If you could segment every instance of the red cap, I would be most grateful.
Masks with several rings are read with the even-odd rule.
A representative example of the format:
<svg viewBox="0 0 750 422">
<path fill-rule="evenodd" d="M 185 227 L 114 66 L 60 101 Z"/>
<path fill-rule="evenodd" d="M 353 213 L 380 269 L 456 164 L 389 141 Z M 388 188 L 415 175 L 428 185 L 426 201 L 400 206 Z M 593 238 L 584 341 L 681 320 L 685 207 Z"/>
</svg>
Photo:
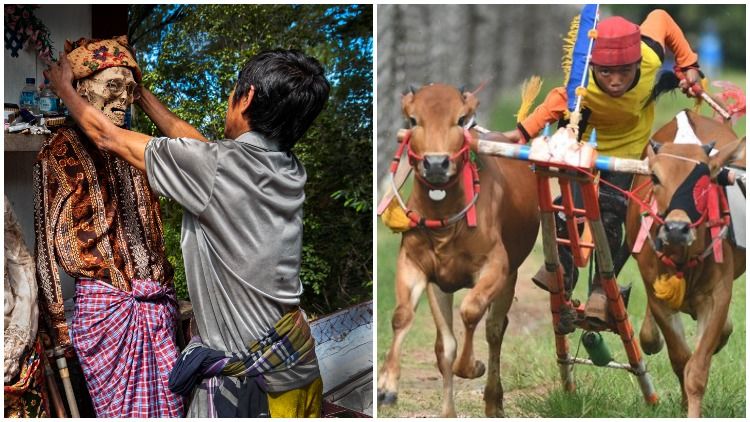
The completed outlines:
<svg viewBox="0 0 750 422">
<path fill-rule="evenodd" d="M 591 63 L 604 66 L 616 66 L 634 63 L 641 59 L 641 50 L 640 43 L 641 39 L 639 26 L 621 17 L 616 16 L 603 19 L 596 27 L 597 33 L 591 55 Z"/>
</svg>

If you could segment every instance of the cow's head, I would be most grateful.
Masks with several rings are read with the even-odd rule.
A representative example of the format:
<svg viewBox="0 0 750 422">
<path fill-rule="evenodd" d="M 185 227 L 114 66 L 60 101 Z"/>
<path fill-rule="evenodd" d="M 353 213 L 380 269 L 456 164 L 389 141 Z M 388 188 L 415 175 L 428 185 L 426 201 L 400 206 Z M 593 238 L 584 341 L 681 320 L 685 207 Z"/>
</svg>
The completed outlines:
<svg viewBox="0 0 750 422">
<path fill-rule="evenodd" d="M 440 84 L 432 84 L 417 90 L 412 89 L 402 97 L 402 110 L 411 127 L 409 154 L 410 163 L 421 178 L 435 186 L 445 186 L 457 175 L 468 153 L 465 127 L 469 126 L 479 102 L 473 93 L 459 90 L 452 86 Z"/>
<path fill-rule="evenodd" d="M 658 213 L 664 221 L 658 232 L 658 239 L 666 245 L 673 247 L 690 247 L 699 235 L 696 228 L 706 221 L 707 194 L 710 183 L 725 164 L 738 158 L 744 153 L 745 138 L 724 145 L 717 153 L 709 155 L 716 144 L 712 143 L 700 146 L 691 144 L 658 144 L 654 142 L 647 148 L 648 163 L 654 188 L 654 193 Z"/>
</svg>

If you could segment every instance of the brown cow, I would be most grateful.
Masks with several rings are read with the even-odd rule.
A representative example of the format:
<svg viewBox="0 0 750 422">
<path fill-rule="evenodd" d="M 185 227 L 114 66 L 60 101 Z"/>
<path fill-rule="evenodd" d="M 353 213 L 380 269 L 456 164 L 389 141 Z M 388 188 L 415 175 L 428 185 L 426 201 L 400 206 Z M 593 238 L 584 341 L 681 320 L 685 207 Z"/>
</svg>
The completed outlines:
<svg viewBox="0 0 750 422">
<path fill-rule="evenodd" d="M 711 244 L 712 240 L 706 222 L 696 224 L 695 209 L 690 209 L 696 179 L 702 171 L 715 178 L 719 169 L 726 163 L 734 160 L 734 164 L 744 167 L 744 138 L 739 141 L 729 126 L 688 111 L 688 117 L 694 133 L 704 146 L 672 143 L 677 133 L 677 118 L 653 134 L 656 148 L 648 147 L 648 158 L 657 210 L 664 220 L 662 224 L 654 222 L 650 232 L 651 241 L 645 242 L 642 251 L 635 256 L 646 288 L 648 303 L 639 338 L 647 355 L 657 353 L 664 345 L 659 330 L 664 336 L 672 366 L 681 384 L 683 403 L 687 408 L 689 417 L 700 417 L 701 402 L 705 392 L 712 355 L 725 345 L 733 328 L 727 317 L 733 281 L 745 271 L 745 251 L 735 247 L 725 238 L 721 240 L 723 251 L 723 263 L 717 263 Z M 684 298 L 679 305 L 656 297 L 654 285 L 657 276 L 673 276 L 679 270 L 684 272 L 685 286 Z M 690 314 L 698 322 L 698 343 L 692 355 L 684 337 L 679 312 Z M 641 224 L 640 207 L 631 200 L 628 212 L 627 227 L 628 241 L 631 249 Z M 711 149 L 708 141 L 715 141 L 715 147 L 719 152 L 709 158 L 706 151 Z M 639 186 L 649 176 L 637 176 L 633 186 Z M 662 258 L 656 256 L 654 246 L 664 254 Z M 697 260 L 700 255 L 706 255 L 705 260 Z M 672 202 L 674 195 L 683 198 Z M 645 192 L 638 195 L 645 199 Z M 690 180 L 680 188 L 689 176 Z"/>
<path fill-rule="evenodd" d="M 380 373 L 378 383 L 378 399 L 381 405 L 396 402 L 400 367 L 399 361 L 402 342 L 412 323 L 417 300 L 426 287 L 437 330 L 435 349 L 439 369 L 443 376 L 443 402 L 441 414 L 445 417 L 454 417 L 452 374 L 465 378 L 477 378 L 485 373 L 484 363 L 474 359 L 473 340 L 475 328 L 489 308 L 486 332 L 490 350 L 488 378 L 484 393 L 486 416 L 503 416 L 503 409 L 499 362 L 502 340 L 508 321 L 507 314 L 513 300 L 518 268 L 530 252 L 538 233 L 539 217 L 534 176 L 526 163 L 493 157 L 482 157 L 479 171 L 481 191 L 476 204 L 477 227 L 469 227 L 466 217 L 444 228 L 417 227 L 404 233 L 397 262 L 395 287 L 397 303 L 392 319 L 393 340 Z M 407 207 L 421 213 L 427 219 L 442 219 L 460 214 L 467 204 L 461 183 L 452 183 L 460 176 L 463 163 L 451 158 L 465 145 L 464 126 L 472 118 L 478 103 L 473 93 L 462 93 L 452 86 L 433 84 L 404 96 L 402 100 L 403 113 L 411 122 L 411 162 L 417 177 Z M 453 292 L 463 288 L 470 289 L 459 308 L 465 329 L 463 346 L 456 360 L 457 345 L 452 328 Z M 429 197 L 431 189 L 445 191 L 445 198 L 434 200 Z"/>
</svg>

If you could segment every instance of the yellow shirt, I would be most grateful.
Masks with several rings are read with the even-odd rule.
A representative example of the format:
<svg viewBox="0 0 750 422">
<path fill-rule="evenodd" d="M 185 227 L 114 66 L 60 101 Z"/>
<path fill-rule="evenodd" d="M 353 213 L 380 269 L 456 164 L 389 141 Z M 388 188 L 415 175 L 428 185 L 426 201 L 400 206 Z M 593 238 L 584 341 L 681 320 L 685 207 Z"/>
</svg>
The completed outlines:
<svg viewBox="0 0 750 422">
<path fill-rule="evenodd" d="M 593 73 L 590 69 L 588 89 L 582 105 L 592 111 L 588 121 L 587 129 L 583 137 L 584 141 L 588 139 L 592 128 L 596 128 L 597 134 L 598 151 L 602 154 L 625 158 L 639 158 L 646 147 L 651 134 L 654 118 L 655 106 L 654 101 L 644 107 L 652 91 L 657 75 L 662 63 L 657 54 L 643 42 L 641 42 L 642 60 L 640 70 L 640 77 L 636 85 L 619 98 L 612 97 L 602 91 L 593 79 Z"/>
<path fill-rule="evenodd" d="M 597 129 L 598 150 L 603 154 L 629 158 L 639 158 L 646 147 L 652 128 L 655 107 L 654 103 L 644 106 L 653 89 L 658 72 L 662 64 L 658 54 L 642 40 L 641 44 L 642 58 L 639 80 L 635 86 L 618 99 L 603 93 L 596 84 L 591 73 L 589 77 L 588 93 L 583 102 L 583 106 L 591 110 L 586 133 L 582 139 L 588 140 L 592 127 Z M 664 10 L 653 10 L 640 26 L 642 36 L 647 37 L 659 44 L 662 49 L 667 49 L 674 53 L 676 64 L 682 68 L 697 63 L 698 57 L 691 49 L 680 28 Z M 559 120 L 567 108 L 567 95 L 564 87 L 559 87 L 550 91 L 543 103 L 519 125 L 532 137 L 539 133 L 546 123 Z"/>
</svg>

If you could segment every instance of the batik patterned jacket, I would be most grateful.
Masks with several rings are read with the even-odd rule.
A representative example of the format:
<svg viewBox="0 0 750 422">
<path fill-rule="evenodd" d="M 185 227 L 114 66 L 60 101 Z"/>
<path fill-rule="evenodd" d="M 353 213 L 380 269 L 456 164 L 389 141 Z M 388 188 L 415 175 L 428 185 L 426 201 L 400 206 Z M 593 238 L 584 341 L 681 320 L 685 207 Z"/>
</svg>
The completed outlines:
<svg viewBox="0 0 750 422">
<path fill-rule="evenodd" d="M 166 257 L 162 233 L 162 224 L 158 199 L 149 187 L 146 175 L 120 158 L 100 150 L 78 130 L 67 128 L 59 131 L 46 141 L 38 155 L 34 168 L 36 250 L 37 279 L 39 284 L 42 310 L 60 345 L 67 346 L 70 342 L 64 315 L 62 293 L 58 264 L 73 278 L 87 277 L 101 280 L 125 291 L 131 291 L 131 279 L 151 279 L 163 285 L 172 285 L 173 270 Z"/>
</svg>

